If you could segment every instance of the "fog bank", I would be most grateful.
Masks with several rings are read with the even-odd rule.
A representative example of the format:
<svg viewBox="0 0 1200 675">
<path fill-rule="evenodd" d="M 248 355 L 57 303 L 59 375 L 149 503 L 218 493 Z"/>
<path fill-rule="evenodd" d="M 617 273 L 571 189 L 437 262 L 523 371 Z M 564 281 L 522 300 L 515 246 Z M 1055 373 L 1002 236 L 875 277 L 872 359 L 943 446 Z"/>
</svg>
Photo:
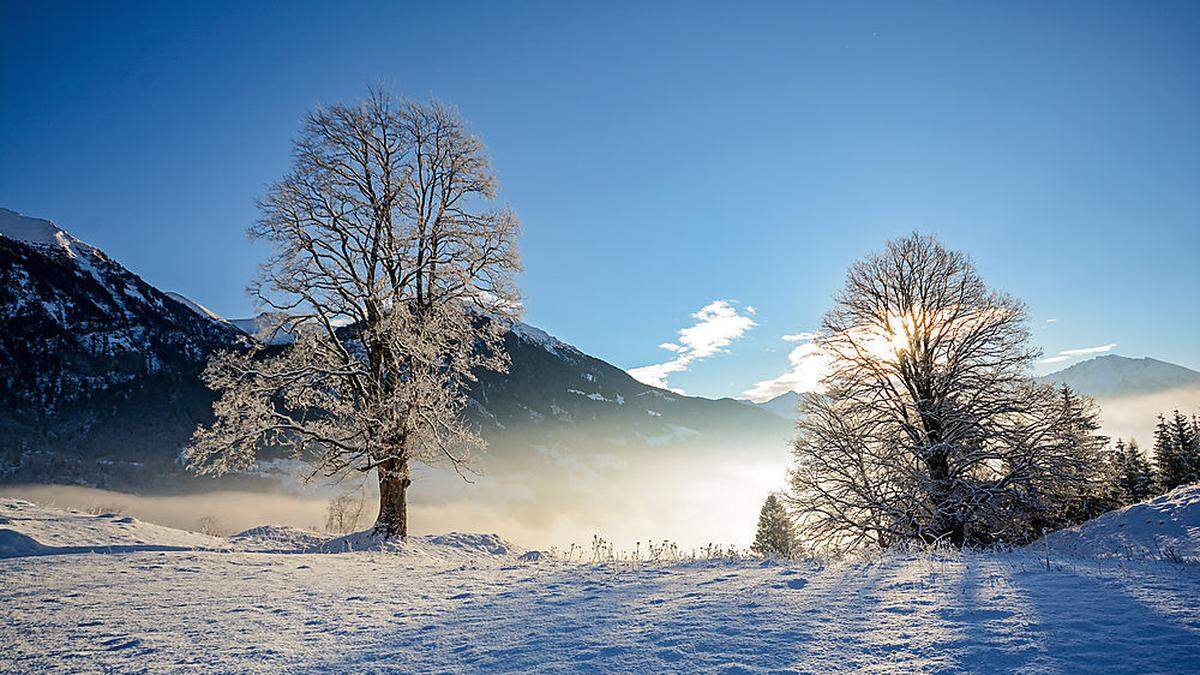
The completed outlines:
<svg viewBox="0 0 1200 675">
<path fill-rule="evenodd" d="M 786 471 L 786 450 L 725 455 L 679 451 L 622 455 L 540 448 L 518 461 L 485 460 L 480 467 L 486 472 L 469 485 L 452 472 L 425 468 L 417 470 L 410 493 L 410 527 L 413 535 L 457 531 L 495 533 L 526 548 L 568 547 L 573 543 L 590 550 L 593 535 L 598 535 L 627 550 L 639 542 L 671 540 L 687 550 L 711 543 L 747 546 L 753 538 L 759 508 L 769 491 L 782 488 Z M 224 490 L 184 496 L 145 496 L 74 486 L 23 485 L 0 487 L 0 494 L 63 508 L 117 510 L 145 521 L 185 529 L 199 529 L 201 518 L 210 517 L 228 534 L 266 523 L 322 530 L 329 496 L 340 491 L 326 487 L 300 493 L 274 494 Z M 360 528 L 370 527 L 377 512 L 374 485 L 368 482 L 360 492 L 367 499 Z M 340 490 L 354 490 L 355 485 L 347 483 Z"/>
</svg>

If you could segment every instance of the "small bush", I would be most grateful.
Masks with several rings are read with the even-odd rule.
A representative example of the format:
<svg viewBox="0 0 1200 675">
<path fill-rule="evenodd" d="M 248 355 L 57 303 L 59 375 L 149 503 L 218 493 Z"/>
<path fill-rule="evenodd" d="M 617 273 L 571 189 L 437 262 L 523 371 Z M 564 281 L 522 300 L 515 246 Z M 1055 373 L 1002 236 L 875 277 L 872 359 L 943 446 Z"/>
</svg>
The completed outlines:
<svg viewBox="0 0 1200 675">
<path fill-rule="evenodd" d="M 200 517 L 197 524 L 197 531 L 203 534 L 215 537 L 224 537 L 229 533 L 216 516 L 211 514 L 207 514 Z"/>
<path fill-rule="evenodd" d="M 97 503 L 89 506 L 85 509 L 85 513 L 92 515 L 124 515 L 125 511 L 124 505 L 117 503 Z"/>
</svg>

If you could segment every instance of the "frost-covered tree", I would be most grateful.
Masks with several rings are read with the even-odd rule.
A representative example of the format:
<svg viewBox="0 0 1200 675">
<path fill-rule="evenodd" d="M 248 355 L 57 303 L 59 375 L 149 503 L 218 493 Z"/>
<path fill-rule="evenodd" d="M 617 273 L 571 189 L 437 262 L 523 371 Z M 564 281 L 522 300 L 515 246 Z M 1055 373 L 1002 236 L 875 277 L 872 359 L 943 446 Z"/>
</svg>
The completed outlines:
<svg viewBox="0 0 1200 675">
<path fill-rule="evenodd" d="M 888 243 L 884 251 L 853 264 L 815 342 L 832 363 L 820 392 L 807 394 L 802 403 L 788 495 L 806 541 L 833 547 L 886 546 L 901 540 L 946 541 L 956 545 L 1025 540 L 1049 524 L 1057 523 L 1104 483 L 1095 475 L 1106 440 L 1097 434 L 1096 410 L 1091 400 L 1032 381 L 1029 369 L 1038 352 L 1030 346 L 1024 305 L 1009 296 L 989 290 L 966 255 L 947 249 L 931 237 L 914 235 Z"/>
<path fill-rule="evenodd" d="M 1161 490 L 1165 492 L 1182 485 L 1200 481 L 1200 436 L 1197 432 L 1194 420 L 1190 420 L 1176 409 L 1170 420 L 1159 414 L 1155 431 L 1154 460 Z"/>
<path fill-rule="evenodd" d="M 1156 488 L 1153 470 L 1150 464 L 1143 455 L 1136 441 L 1132 439 L 1127 443 L 1118 438 L 1113 453 L 1113 463 L 1115 467 L 1113 493 L 1120 503 L 1125 505 L 1139 502 L 1154 496 Z"/>
<path fill-rule="evenodd" d="M 750 548 L 753 552 L 763 556 L 793 557 L 799 553 L 799 545 L 794 524 L 782 501 L 773 492 L 766 499 L 760 511 L 755 539 Z"/>
<path fill-rule="evenodd" d="M 493 206 L 497 181 L 484 148 L 454 110 L 435 102 L 421 104 L 374 91 L 365 101 L 316 109 L 307 116 L 294 146 L 294 166 L 260 201 L 260 217 L 249 233 L 273 248 L 250 292 L 278 320 L 271 329 L 295 335 L 294 343 L 282 348 L 264 347 L 253 353 L 222 353 L 205 369 L 205 382 L 219 393 L 212 427 L 197 429 L 187 455 L 192 469 L 213 474 L 250 467 L 261 449 L 280 446 L 312 466 L 310 477 L 376 472 L 381 500 L 375 530 L 389 537 L 407 535 L 407 496 L 413 463 L 448 464 L 462 474 L 471 452 L 483 442 L 464 421 L 465 389 L 477 369 L 506 369 L 501 336 L 519 304 L 513 276 L 520 266 L 516 246 L 520 222 L 510 210 Z"/>
</svg>

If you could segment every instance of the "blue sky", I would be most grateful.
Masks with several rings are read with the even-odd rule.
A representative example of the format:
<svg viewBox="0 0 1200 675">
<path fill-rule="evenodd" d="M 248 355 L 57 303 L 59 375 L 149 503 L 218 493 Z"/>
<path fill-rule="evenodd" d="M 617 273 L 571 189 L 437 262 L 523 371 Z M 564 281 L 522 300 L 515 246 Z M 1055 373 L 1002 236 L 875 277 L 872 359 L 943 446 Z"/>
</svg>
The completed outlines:
<svg viewBox="0 0 1200 675">
<path fill-rule="evenodd" d="M 1200 369 L 1200 123 L 1200 4 L 1194 3 L 851 3 L 592 3 L 327 3 L 4 3 L 0 8 L 0 206 L 53 219 L 164 289 L 179 291 L 230 317 L 252 312 L 243 290 L 263 252 L 243 237 L 264 186 L 284 173 L 300 115 L 316 104 L 358 97 L 373 83 L 416 97 L 432 94 L 459 107 L 488 145 L 503 183 L 502 198 L 522 216 L 527 320 L 621 367 L 632 368 L 690 357 L 667 384 L 701 396 L 738 395 L 789 370 L 790 335 L 814 329 L 851 261 L 916 228 L 972 255 L 988 282 L 1028 302 L 1038 343 L 1048 353 L 1115 344 L 1115 354 L 1148 355 Z M 683 345 L 677 331 L 700 326 Z"/>
</svg>

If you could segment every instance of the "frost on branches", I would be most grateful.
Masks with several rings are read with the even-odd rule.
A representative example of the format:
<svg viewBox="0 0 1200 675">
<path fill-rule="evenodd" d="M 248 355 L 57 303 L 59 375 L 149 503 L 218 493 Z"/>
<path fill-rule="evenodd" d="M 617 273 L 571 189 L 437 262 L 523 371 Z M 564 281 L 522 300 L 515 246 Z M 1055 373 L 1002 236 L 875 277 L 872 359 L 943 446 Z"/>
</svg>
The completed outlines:
<svg viewBox="0 0 1200 675">
<path fill-rule="evenodd" d="M 312 465 L 310 478 L 376 471 L 381 501 L 376 531 L 390 537 L 407 535 L 406 495 L 414 462 L 449 465 L 463 475 L 472 451 L 484 443 L 464 421 L 465 389 L 477 369 L 505 370 L 509 361 L 502 347 L 503 333 L 516 317 L 519 298 L 512 276 L 520 269 L 516 244 L 520 222 L 509 209 L 492 207 L 497 181 L 482 143 L 470 134 L 456 112 L 438 103 L 418 103 L 375 92 L 362 102 L 317 109 L 308 115 L 294 147 L 294 168 L 260 201 L 260 218 L 249 232 L 274 250 L 250 290 L 277 321 L 265 331 L 287 331 L 297 338 L 284 348 L 263 346 L 251 353 L 221 353 L 206 367 L 205 382 L 219 393 L 213 426 L 196 430 L 188 454 L 190 468 L 213 475 L 252 467 L 257 453 L 267 447 L 282 448 Z"/>
<path fill-rule="evenodd" d="M 1099 435 L 1095 404 L 1069 390 L 1036 384 L 1030 377 L 1030 366 L 1039 353 L 1030 347 L 1025 308 L 1016 299 L 987 289 L 968 258 L 916 233 L 853 265 L 816 342 L 833 363 L 820 392 L 807 395 L 802 405 L 788 497 L 808 542 L 835 548 L 886 546 L 903 540 L 944 541 L 954 545 L 1023 542 L 1088 510 L 1091 497 L 1104 491 L 1104 437 Z"/>
</svg>

